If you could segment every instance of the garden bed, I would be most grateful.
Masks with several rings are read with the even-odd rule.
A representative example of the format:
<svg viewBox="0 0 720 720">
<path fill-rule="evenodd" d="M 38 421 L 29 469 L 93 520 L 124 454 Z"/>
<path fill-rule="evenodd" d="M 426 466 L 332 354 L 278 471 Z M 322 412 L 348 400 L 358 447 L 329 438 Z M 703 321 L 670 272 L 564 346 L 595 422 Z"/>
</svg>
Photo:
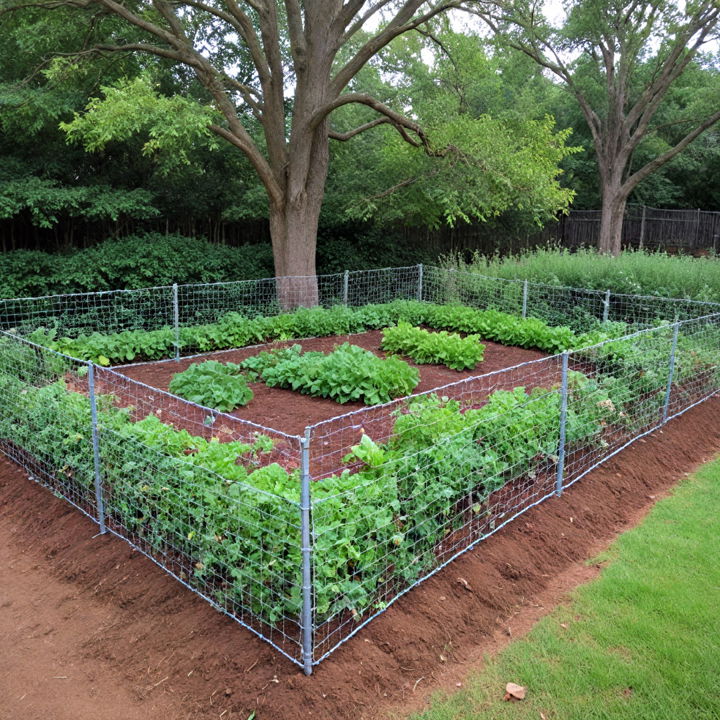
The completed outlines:
<svg viewBox="0 0 720 720">
<path fill-rule="evenodd" d="M 294 435 L 302 435 L 306 427 L 366 407 L 362 402 L 351 402 L 340 404 L 330 399 L 307 396 L 290 390 L 268 386 L 261 382 L 249 383 L 255 397 L 248 405 L 232 411 L 229 415 Z M 287 347 L 296 344 L 302 345 L 303 351 L 330 351 L 337 345 L 348 342 L 371 351 L 379 357 L 387 357 L 380 349 L 382 331 L 376 330 L 357 334 L 276 342 L 245 348 L 210 353 L 197 357 L 174 360 L 142 363 L 116 368 L 118 372 L 151 387 L 166 391 L 174 374 L 182 372 L 193 364 L 207 360 L 237 363 L 264 350 Z M 482 339 L 485 349 L 485 359 L 473 370 L 456 371 L 441 365 L 419 365 L 406 358 L 402 358 L 420 372 L 420 382 L 413 392 L 418 393 L 431 391 L 451 383 L 549 356 L 542 351 L 506 346 Z"/>
<path fill-rule="evenodd" d="M 557 307 L 567 325 L 500 311 L 473 296 L 449 302 L 443 293 L 458 290 L 454 275 L 429 303 L 418 284 L 416 298 L 354 307 L 343 304 L 264 315 L 216 303 L 183 315 L 175 302 L 175 326 L 137 325 L 138 309 L 112 304 L 115 323 L 104 333 L 76 334 L 39 322 L 29 338 L 5 332 L 0 349 L 4 394 L 9 400 L 0 419 L 0 436 L 23 465 L 46 467 L 52 488 L 95 516 L 223 611 L 265 638 L 307 672 L 413 586 L 477 542 L 580 477 L 636 439 L 716 392 L 720 378 L 717 356 L 720 316 L 637 330 L 621 320 L 609 322 L 606 303 L 602 318 L 574 317 L 572 301 Z M 393 327 L 393 349 L 422 361 L 471 368 L 463 371 L 381 357 L 381 329 Z M 479 344 L 485 338 L 484 361 L 476 366 Z M 366 400 L 342 404 L 328 398 Z M 192 370 L 171 384 L 173 375 Z"/>
</svg>

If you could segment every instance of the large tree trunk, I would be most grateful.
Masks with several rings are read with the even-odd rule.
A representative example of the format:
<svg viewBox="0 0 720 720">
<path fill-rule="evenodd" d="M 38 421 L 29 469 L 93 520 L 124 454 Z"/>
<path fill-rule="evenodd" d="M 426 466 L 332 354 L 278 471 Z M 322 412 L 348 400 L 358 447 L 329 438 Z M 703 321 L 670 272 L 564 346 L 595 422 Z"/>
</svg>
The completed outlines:
<svg viewBox="0 0 720 720">
<path fill-rule="evenodd" d="M 619 182 L 603 182 L 602 206 L 600 228 L 598 240 L 598 252 L 619 256 L 622 248 L 622 236 L 623 224 L 628 195 L 621 191 L 621 186 Z"/>
<path fill-rule="evenodd" d="M 269 211 L 270 228 L 279 301 L 283 309 L 291 309 L 301 306 L 312 307 L 318 304 L 320 299 L 316 271 L 316 251 L 318 226 L 329 162 L 329 142 L 326 126 L 323 122 L 308 143 L 305 152 L 291 152 L 287 170 L 287 181 L 284 205 L 271 205 Z"/>
<path fill-rule="evenodd" d="M 301 203 L 289 203 L 282 207 L 270 207 L 270 228 L 279 301 L 283 309 L 291 309 L 301 306 L 311 307 L 317 305 L 319 300 L 316 273 L 316 254 L 317 230 L 321 203 L 306 201 Z"/>
</svg>

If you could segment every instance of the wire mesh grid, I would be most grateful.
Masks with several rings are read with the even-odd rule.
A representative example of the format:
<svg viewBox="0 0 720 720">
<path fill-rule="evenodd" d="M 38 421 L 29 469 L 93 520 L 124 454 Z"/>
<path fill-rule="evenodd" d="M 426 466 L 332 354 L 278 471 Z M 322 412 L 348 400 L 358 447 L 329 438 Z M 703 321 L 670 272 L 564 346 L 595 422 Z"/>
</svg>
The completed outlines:
<svg viewBox="0 0 720 720">
<path fill-rule="evenodd" d="M 72 337 L 85 333 L 102 332 L 112 333 L 130 330 L 154 330 L 173 325 L 172 287 L 154 287 L 135 290 L 123 290 L 0 300 L 0 329 L 20 334 L 29 334 L 42 326 Z"/>
<path fill-rule="evenodd" d="M 94 467 L 90 403 L 85 398 L 73 397 L 66 389 L 73 384 L 86 381 L 88 368 L 86 364 L 41 347 L 5 332 L 0 332 L 0 394 L 2 398 L 2 408 L 0 412 L 0 450 L 26 470 L 31 477 L 63 497 L 85 513 L 94 516 Z"/>
<path fill-rule="evenodd" d="M 555 356 L 445 386 L 433 392 L 419 394 L 382 406 L 363 410 L 316 425 L 311 430 L 311 468 L 324 477 L 313 484 L 315 652 L 318 663 L 374 615 L 429 574 L 555 489 L 554 471 L 558 447 L 560 359 Z"/>
<path fill-rule="evenodd" d="M 433 267 L 416 266 L 324 276 L 171 287 L 0 302 L 0 337 L 0 384 L 5 400 L 0 415 L 0 448 L 33 476 L 135 546 L 185 584 L 309 671 L 398 597 L 525 510 L 572 483 L 637 438 L 716 392 L 720 386 L 720 315 L 716 304 L 615 294 L 491 278 Z M 156 331 L 159 353 L 199 350 L 197 338 L 214 332 L 213 323 L 277 315 L 300 304 L 358 307 L 397 300 L 454 303 L 532 317 L 580 331 L 608 327 L 605 321 L 626 323 L 621 336 L 592 347 L 534 361 L 344 415 L 307 428 L 304 439 L 196 405 L 115 372 L 49 350 L 19 337 L 43 326 L 71 336 L 89 332 Z"/>
</svg>

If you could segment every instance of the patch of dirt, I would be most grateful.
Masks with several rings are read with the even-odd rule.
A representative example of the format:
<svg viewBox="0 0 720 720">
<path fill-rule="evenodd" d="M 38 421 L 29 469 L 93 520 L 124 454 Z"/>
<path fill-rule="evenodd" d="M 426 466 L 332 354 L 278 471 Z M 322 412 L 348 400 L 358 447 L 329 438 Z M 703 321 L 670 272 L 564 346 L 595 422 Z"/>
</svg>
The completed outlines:
<svg viewBox="0 0 720 720">
<path fill-rule="evenodd" d="M 94 537 L 97 526 L 32 481 L 6 459 L 0 462 L 0 718 L 53 718 L 133 720 L 161 715 L 169 720 L 222 718 L 244 720 L 254 711 L 258 720 L 370 720 L 394 709 L 401 713 L 422 706 L 429 692 L 443 687 L 453 689 L 484 656 L 529 629 L 533 622 L 565 598 L 567 591 L 600 571 L 583 563 L 641 516 L 673 484 L 720 449 L 720 398 L 708 401 L 637 442 L 562 494 L 535 507 L 409 593 L 331 656 L 309 677 L 253 635 L 214 610 L 116 537 Z"/>
<path fill-rule="evenodd" d="M 340 404 L 330 399 L 312 397 L 289 390 L 269 387 L 262 382 L 249 384 L 255 396 L 248 405 L 231 412 L 233 416 L 293 435 L 303 435 L 305 427 L 365 407 L 364 403 L 356 402 Z M 305 351 L 332 351 L 336 345 L 348 342 L 371 351 L 382 358 L 386 355 L 380 350 L 382 330 L 356 334 L 271 343 L 266 345 L 211 353 L 198 358 L 146 363 L 118 368 L 123 375 L 155 388 L 166 391 L 174 374 L 184 371 L 191 365 L 208 359 L 237 363 L 264 350 L 287 347 L 299 343 Z M 547 353 L 515 347 L 508 347 L 488 341 L 482 341 L 486 345 L 483 362 L 474 370 L 456 371 L 441 365 L 418 365 L 404 358 L 412 366 L 419 370 L 420 382 L 413 392 L 425 392 L 467 378 L 509 367 L 532 360 L 548 357 Z"/>
</svg>

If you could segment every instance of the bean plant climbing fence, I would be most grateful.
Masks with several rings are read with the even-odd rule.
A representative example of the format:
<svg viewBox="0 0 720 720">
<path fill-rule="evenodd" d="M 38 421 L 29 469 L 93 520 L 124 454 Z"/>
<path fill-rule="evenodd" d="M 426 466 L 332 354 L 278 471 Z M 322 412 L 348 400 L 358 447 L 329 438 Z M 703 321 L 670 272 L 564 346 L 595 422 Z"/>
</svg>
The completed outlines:
<svg viewBox="0 0 720 720">
<path fill-rule="evenodd" d="M 720 390 L 720 305 L 659 297 L 626 295 L 500 279 L 432 267 L 414 266 L 302 278 L 285 278 L 5 300 L 0 302 L 0 449 L 31 476 L 98 522 L 101 531 L 118 535 L 224 613 L 262 637 L 308 673 L 403 594 L 533 506 L 558 494 L 622 449 Z M 221 324 L 227 330 L 251 319 L 295 317 L 289 309 L 312 297 L 320 307 L 347 309 L 343 316 L 377 328 L 397 316 L 422 325 L 428 308 L 453 314 L 461 331 L 468 312 L 494 310 L 520 319 L 537 318 L 545 328 L 562 327 L 568 340 L 558 353 L 493 372 L 474 375 L 432 390 L 342 414 L 309 426 L 298 436 L 204 407 L 129 378 L 102 355 L 86 361 L 66 351 L 79 337 L 87 348 L 142 336 L 163 363 L 205 352 Z M 295 320 L 286 336 L 305 337 Z M 316 324 L 304 332 L 322 335 Z"/>
</svg>

